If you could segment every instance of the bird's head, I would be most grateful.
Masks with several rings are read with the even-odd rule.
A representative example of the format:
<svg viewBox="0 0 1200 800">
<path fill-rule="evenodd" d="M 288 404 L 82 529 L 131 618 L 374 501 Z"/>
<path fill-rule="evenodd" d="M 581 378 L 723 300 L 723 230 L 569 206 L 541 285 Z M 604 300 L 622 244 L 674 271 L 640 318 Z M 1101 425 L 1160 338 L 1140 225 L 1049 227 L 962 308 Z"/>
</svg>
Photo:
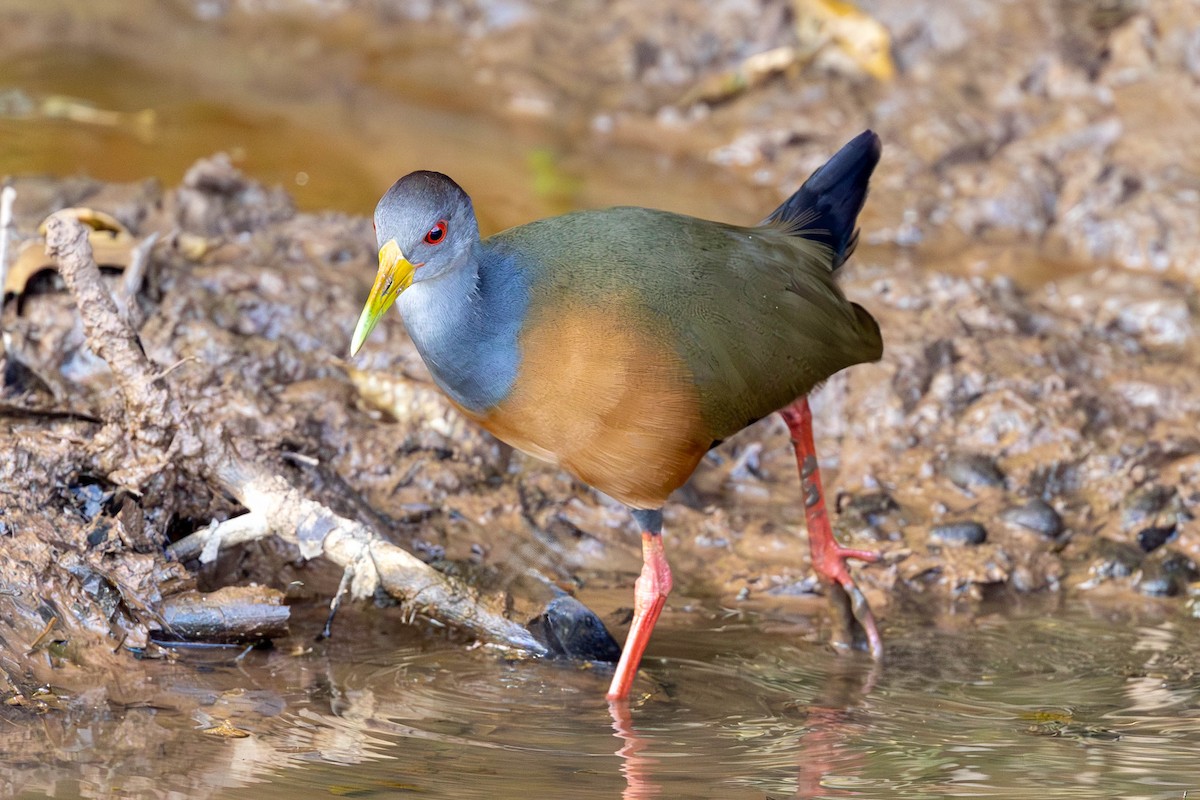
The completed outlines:
<svg viewBox="0 0 1200 800">
<path fill-rule="evenodd" d="M 461 265 L 470 258 L 472 247 L 479 239 L 478 228 L 470 198 L 454 181 L 440 173 L 419 170 L 401 178 L 382 197 L 375 210 L 374 221 L 378 244 L 379 270 L 355 330 L 350 349 L 351 356 L 357 353 L 378 321 L 399 295 L 415 283 L 434 279 Z"/>
</svg>

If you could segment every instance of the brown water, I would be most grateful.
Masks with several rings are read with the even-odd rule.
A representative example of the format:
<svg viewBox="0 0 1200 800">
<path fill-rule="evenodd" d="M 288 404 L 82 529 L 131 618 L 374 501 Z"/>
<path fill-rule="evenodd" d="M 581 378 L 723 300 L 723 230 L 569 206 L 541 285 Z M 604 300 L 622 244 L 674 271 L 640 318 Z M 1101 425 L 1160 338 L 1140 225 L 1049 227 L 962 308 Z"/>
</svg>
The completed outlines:
<svg viewBox="0 0 1200 800">
<path fill-rule="evenodd" d="M 548 115 L 511 113 L 471 76 L 450 34 L 402 19 L 386 22 L 354 11 L 325 18 L 318 2 L 305 15 L 231 12 L 210 20 L 197 11 L 206 5 L 142 0 L 93 2 L 9 0 L 0 9 L 0 169 L 0 174 L 83 174 L 109 181 L 131 181 L 153 176 L 173 187 L 196 159 L 224 150 L 255 178 L 288 188 L 301 207 L 369 214 L 379 196 L 397 177 L 417 168 L 445 171 L 473 194 L 484 229 L 493 230 L 571 208 L 635 202 L 709 216 L 754 221 L 776 200 L 706 163 L 608 142 L 602 137 L 581 134 L 592 122 L 560 110 Z"/>
<path fill-rule="evenodd" d="M 575 798 L 944 798 L 959 797 L 1120 798 L 1176 800 L 1200 789 L 1194 756 L 1200 746 L 1200 699 L 1193 666 L 1200 657 L 1200 637 L 1185 619 L 1076 608 L 1001 612 L 925 625 L 909 620 L 886 629 L 887 662 L 877 668 L 864 658 L 837 656 L 815 642 L 800 618 L 726 615 L 717 610 L 671 615 L 652 646 L 639 689 L 655 693 L 623 719 L 601 698 L 608 679 L 601 671 L 549 663 L 511 663 L 446 642 L 414 638 L 380 615 L 371 631 L 348 620 L 334 644 L 302 655 L 254 652 L 240 662 L 188 656 L 179 664 L 150 663 L 131 669 L 130 684 L 144 678 L 163 687 L 154 701 L 92 718 L 8 724 L 0 741 L 0 788 L 5 796 L 278 798 L 302 796 L 472 798 L 570 797 Z M 199 733 L 225 717 L 250 737 L 225 739 Z"/>
</svg>

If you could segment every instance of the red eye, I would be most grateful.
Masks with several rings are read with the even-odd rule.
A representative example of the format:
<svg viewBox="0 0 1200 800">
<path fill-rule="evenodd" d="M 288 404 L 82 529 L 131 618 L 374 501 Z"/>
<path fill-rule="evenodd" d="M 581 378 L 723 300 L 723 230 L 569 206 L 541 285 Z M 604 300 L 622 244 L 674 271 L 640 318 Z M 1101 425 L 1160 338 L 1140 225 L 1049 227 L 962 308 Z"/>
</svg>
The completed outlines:
<svg viewBox="0 0 1200 800">
<path fill-rule="evenodd" d="M 442 242 L 445 237 L 447 229 L 447 224 L 445 220 L 440 220 L 428 231 L 424 237 L 424 242 L 431 245 L 436 245 Z"/>
</svg>

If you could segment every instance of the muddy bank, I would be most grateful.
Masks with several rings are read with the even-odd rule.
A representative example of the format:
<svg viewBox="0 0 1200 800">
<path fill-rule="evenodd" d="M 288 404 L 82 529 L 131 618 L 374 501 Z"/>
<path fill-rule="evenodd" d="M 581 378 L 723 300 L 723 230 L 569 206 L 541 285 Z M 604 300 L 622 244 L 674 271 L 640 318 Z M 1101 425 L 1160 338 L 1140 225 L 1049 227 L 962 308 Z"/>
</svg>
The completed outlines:
<svg viewBox="0 0 1200 800">
<path fill-rule="evenodd" d="M 431 167 L 452 174 L 484 201 L 483 228 L 496 229 L 578 205 L 647 204 L 749 220 L 790 191 L 839 144 L 869 125 L 881 133 L 888 149 L 866 216 L 869 242 L 919 248 L 919 264 L 962 274 L 1010 274 L 1027 284 L 1105 265 L 1197 278 L 1200 207 L 1200 165 L 1193 143 L 1200 120 L 1200 11 L 1187 0 L 1081 2 L 1077 0 L 932 3 L 863 0 L 855 14 L 820 0 L 723 0 L 711 3 L 549 2 L 542 0 L 411 2 L 407 0 L 100 2 L 81 7 L 22 1 L 0 11 L 0 25 L 16 86 L 0 95 L 0 130 L 15 143 L 2 171 L 31 169 L 137 179 L 152 171 L 172 185 L 193 159 L 237 143 L 251 172 L 291 186 L 305 207 L 364 211 L 398 173 Z M 61 52 L 72 52 L 80 65 L 64 77 Z M 134 123 L 144 111 L 156 121 L 146 130 Z"/>
<path fill-rule="evenodd" d="M 587 108 L 591 135 L 660 143 L 666 131 L 678 149 L 735 169 L 784 195 L 822 161 L 822 152 L 869 125 L 886 141 L 889 168 L 873 188 L 877 202 L 868 207 L 869 242 L 920 246 L 952 271 L 1025 272 L 993 248 L 1017 244 L 1037 249 L 1044 258 L 1088 268 L 1100 264 L 1200 278 L 1200 157 L 1192 146 L 1200 121 L 1200 11 L 1188 0 L 1094 2 L 1022 0 L 920 4 L 891 0 L 859 2 L 860 14 L 816 0 L 745 3 L 733 0 L 691 8 L 633 3 L 575 4 L 568 20 L 558 18 L 558 9 L 536 2 L 508 2 L 499 18 L 469 24 L 471 4 L 437 4 L 417 16 L 450 16 L 475 36 L 462 50 L 478 67 L 478 80 L 499 90 L 511 111 L 554 121 L 567 109 Z M 570 65 L 575 68 L 543 70 L 541 60 Z M 782 54 L 756 67 L 765 52 Z"/>
<path fill-rule="evenodd" d="M 896 0 L 863 0 L 856 11 L 820 0 L 727 1 L 703 4 L 594 2 L 561 5 L 538 0 L 432 3 L 367 1 L 315 4 L 329 18 L 368 29 L 364 43 L 426 35 L 467 70 L 447 81 L 469 85 L 498 116 L 565 135 L 579 152 L 618 143 L 643 144 L 676 157 L 702 159 L 733 169 L 776 196 L 788 194 L 839 143 L 869 125 L 886 141 L 888 169 L 872 187 L 877 201 L 868 208 L 869 242 L 922 247 L 925 261 L 955 272 L 1008 273 L 1040 280 L 1053 273 L 1004 256 L 1010 246 L 1030 247 L 1059 270 L 1108 265 L 1200 279 L 1200 158 L 1193 144 L 1200 118 L 1200 10 L 1187 0 L 1090 2 L 1027 0 L 917 4 Z M 250 3 L 194 4 L 212 24 L 257 15 L 295 20 L 312 13 L 313 3 Z M 389 62 L 376 54 L 362 64 L 369 71 Z"/>
<path fill-rule="evenodd" d="M 1025 291 L 1006 279 L 946 277 L 897 266 L 889 249 L 864 247 L 847 270 L 846 290 L 876 314 L 886 334 L 886 359 L 837 377 L 816 396 L 817 433 L 840 533 L 848 543 L 882 549 L 886 562 L 857 572 L 885 621 L 896 599 L 927 595 L 938 606 L 1005 591 L 1183 594 L 1196 576 L 1200 527 L 1194 520 L 1200 447 L 1194 428 L 1200 402 L 1195 291 L 1186 284 L 1132 273 L 1100 271 Z M 475 587 L 481 603 L 525 623 L 559 587 L 629 587 L 640 563 L 636 537 L 623 509 L 548 466 L 512 452 L 464 423 L 426 385 L 420 360 L 393 314 L 354 367 L 340 359 L 375 268 L 369 221 L 339 214 L 297 214 L 284 194 L 257 186 L 217 160 L 196 166 L 180 189 L 17 180 L 17 234 L 28 239 L 48 211 L 79 204 L 113 215 L 136 241 L 158 233 L 131 309 L 145 354 L 171 381 L 182 404 L 244 457 L 273 469 L 302 491 Z M 161 463 L 111 462 L 121 394 L 110 370 L 85 347 L 72 302 L 52 271 L 36 272 L 4 307 L 6 342 L 0 485 L 3 496 L 3 667 L 12 697 L 29 701 L 36 685 L 82 685 L 90 670 L 111 668 L 132 653 L 154 655 L 167 599 L 187 590 L 256 581 L 285 592 L 289 602 L 327 602 L 342 570 L 272 538 L 228 550 L 212 563 L 170 561 L 164 545 L 244 511 L 234 497 L 184 470 L 185 452 Z M 798 489 L 785 427 L 771 418 L 714 450 L 666 514 L 682 595 L 728 604 L 785 605 L 819 590 L 807 567 Z M 116 265 L 107 278 L 118 290 L 129 265 Z M 821 604 L 800 606 L 819 617 Z"/>
</svg>

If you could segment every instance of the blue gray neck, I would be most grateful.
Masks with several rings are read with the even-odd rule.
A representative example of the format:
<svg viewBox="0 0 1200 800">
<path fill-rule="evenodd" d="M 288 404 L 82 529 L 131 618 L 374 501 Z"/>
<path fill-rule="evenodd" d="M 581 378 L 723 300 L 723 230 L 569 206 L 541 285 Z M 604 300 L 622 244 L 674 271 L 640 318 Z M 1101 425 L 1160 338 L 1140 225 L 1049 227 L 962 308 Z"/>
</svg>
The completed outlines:
<svg viewBox="0 0 1200 800">
<path fill-rule="evenodd" d="M 456 403 L 473 412 L 484 413 L 506 397 L 515 381 L 519 364 L 518 337 L 528 306 L 528 290 L 522 273 L 505 257 L 481 242 L 473 246 L 469 258 L 434 278 L 414 282 L 396 301 L 407 330 L 436 382 Z"/>
</svg>

